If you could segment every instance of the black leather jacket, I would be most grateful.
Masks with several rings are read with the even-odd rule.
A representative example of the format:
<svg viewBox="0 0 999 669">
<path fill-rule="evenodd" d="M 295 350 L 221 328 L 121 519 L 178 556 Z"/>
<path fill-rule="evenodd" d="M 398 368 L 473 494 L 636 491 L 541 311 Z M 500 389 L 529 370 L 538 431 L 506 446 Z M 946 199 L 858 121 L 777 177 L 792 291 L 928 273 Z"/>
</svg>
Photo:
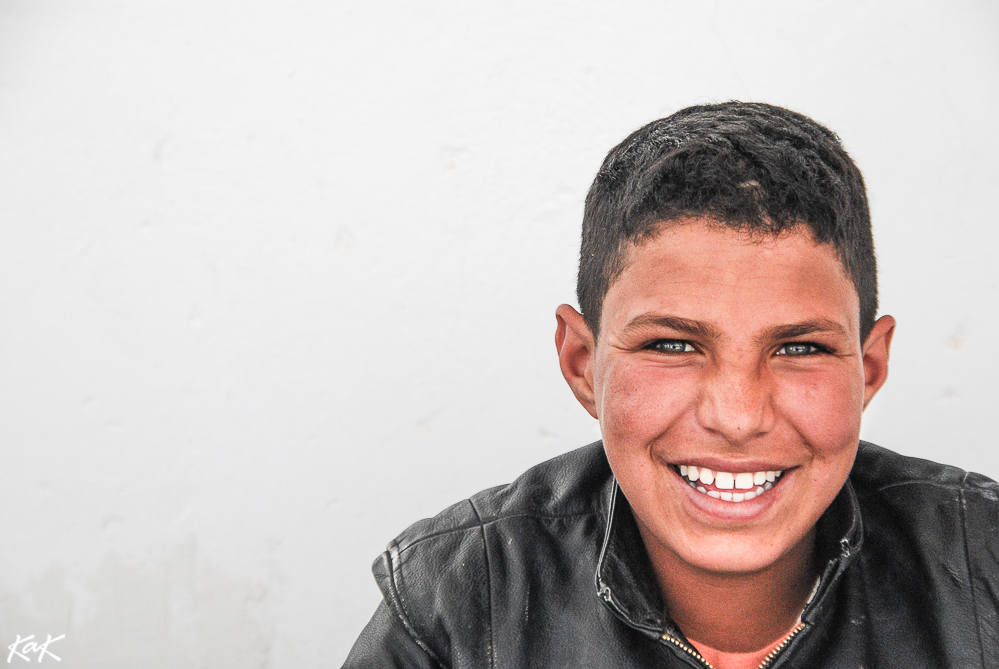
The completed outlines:
<svg viewBox="0 0 999 669">
<path fill-rule="evenodd" d="M 489 489 L 407 529 L 375 562 L 373 571 L 385 598 L 346 660 L 345 668 L 454 668 L 707 667 L 668 616 L 634 520 L 608 466 L 599 442 L 534 467 L 508 486 Z M 850 480 L 818 523 L 818 541 L 825 568 L 817 588 L 801 617 L 803 627 L 764 665 L 768 667 L 823 667 L 996 669 L 999 665 L 999 484 L 983 476 L 893 453 L 862 441 Z"/>
</svg>

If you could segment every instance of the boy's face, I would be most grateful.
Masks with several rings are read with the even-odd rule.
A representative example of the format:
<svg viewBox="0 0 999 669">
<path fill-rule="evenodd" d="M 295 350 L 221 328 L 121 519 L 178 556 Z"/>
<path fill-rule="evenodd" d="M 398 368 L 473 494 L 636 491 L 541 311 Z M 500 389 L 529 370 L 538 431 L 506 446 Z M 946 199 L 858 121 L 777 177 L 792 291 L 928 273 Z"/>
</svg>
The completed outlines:
<svg viewBox="0 0 999 669">
<path fill-rule="evenodd" d="M 888 350 L 894 322 L 889 316 L 879 320 L 865 344 L 860 341 L 858 297 L 831 244 L 817 245 L 805 226 L 779 237 L 758 237 L 698 220 L 669 226 L 647 243 L 631 248 L 626 269 L 610 288 L 604 300 L 599 341 L 595 344 L 580 315 L 569 306 L 560 307 L 557 339 L 563 371 L 580 402 L 599 420 L 610 465 L 633 509 L 650 553 L 666 552 L 689 566 L 714 572 L 747 573 L 768 567 L 801 545 L 846 480 L 856 454 L 862 411 L 886 378 Z M 690 484 L 691 466 L 697 467 L 701 492 Z M 769 482 L 766 472 L 782 472 Z"/>
</svg>

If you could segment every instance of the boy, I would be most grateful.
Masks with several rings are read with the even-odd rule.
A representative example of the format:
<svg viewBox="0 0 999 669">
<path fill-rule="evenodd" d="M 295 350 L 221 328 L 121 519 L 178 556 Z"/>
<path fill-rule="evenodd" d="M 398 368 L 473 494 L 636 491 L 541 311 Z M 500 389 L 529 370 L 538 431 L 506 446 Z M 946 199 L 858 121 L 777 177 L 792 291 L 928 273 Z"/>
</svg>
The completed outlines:
<svg viewBox="0 0 999 669">
<path fill-rule="evenodd" d="M 774 106 L 733 102 L 688 108 L 639 129 L 609 153 L 587 196 L 577 291 L 582 314 L 566 304 L 558 307 L 556 341 L 562 371 L 577 400 L 600 422 L 603 441 L 539 465 L 508 486 L 487 490 L 404 532 L 373 565 L 384 600 L 355 646 L 345 667 L 826 667 L 999 667 L 999 485 L 987 478 L 858 443 L 862 411 L 885 381 L 894 320 L 877 312 L 876 269 L 867 201 L 860 173 L 830 131 L 802 116 Z"/>
</svg>

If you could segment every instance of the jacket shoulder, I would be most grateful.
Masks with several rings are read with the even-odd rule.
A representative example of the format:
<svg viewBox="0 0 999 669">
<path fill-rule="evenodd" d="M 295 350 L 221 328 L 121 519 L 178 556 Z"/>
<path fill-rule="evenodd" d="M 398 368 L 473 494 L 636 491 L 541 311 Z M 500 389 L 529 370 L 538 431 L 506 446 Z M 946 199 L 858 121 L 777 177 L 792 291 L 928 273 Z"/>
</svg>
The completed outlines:
<svg viewBox="0 0 999 669">
<path fill-rule="evenodd" d="M 604 486 L 611 475 L 600 441 L 558 456 L 529 469 L 511 483 L 487 489 L 446 509 L 435 517 L 418 521 L 401 533 L 392 543 L 401 551 L 406 551 L 418 544 L 445 534 L 465 531 L 479 527 L 485 523 L 518 516 L 553 517 L 593 513 L 603 501 L 591 493 Z"/>
<path fill-rule="evenodd" d="M 907 457 L 862 441 L 850 477 L 862 509 L 864 532 L 863 564 L 877 577 L 868 577 L 867 599 L 880 602 L 886 610 L 908 606 L 912 610 L 919 610 L 932 600 L 935 618 L 948 621 L 938 632 L 938 642 L 956 657 L 981 657 L 982 666 L 999 666 L 999 487 L 995 481 L 980 474 L 918 458 Z M 977 630 L 970 638 L 959 630 Z"/>
<path fill-rule="evenodd" d="M 999 538 L 999 483 L 985 476 L 956 467 L 914 457 L 905 456 L 866 442 L 861 442 L 850 478 L 862 510 L 866 534 L 911 528 L 911 536 L 926 542 L 938 540 L 954 531 L 966 531 L 970 528 L 992 527 L 995 538 Z M 890 523 L 891 528 L 881 527 L 886 522 Z"/>
<path fill-rule="evenodd" d="M 480 641 L 491 638 L 490 546 L 499 534 L 502 543 L 533 541 L 552 545 L 561 524 L 602 513 L 612 476 L 600 441 L 532 467 L 510 484 L 488 489 L 450 507 L 434 517 L 416 522 L 393 540 L 373 564 L 373 572 L 387 604 L 411 636 L 435 660 L 449 666 L 488 666 L 489 644 Z"/>
<path fill-rule="evenodd" d="M 962 490 L 994 502 L 999 502 L 999 483 L 985 476 L 956 467 L 938 463 L 925 459 L 902 455 L 885 448 L 867 442 L 861 441 L 850 479 L 860 499 L 895 487 L 912 485 L 936 487 L 941 489 Z"/>
</svg>

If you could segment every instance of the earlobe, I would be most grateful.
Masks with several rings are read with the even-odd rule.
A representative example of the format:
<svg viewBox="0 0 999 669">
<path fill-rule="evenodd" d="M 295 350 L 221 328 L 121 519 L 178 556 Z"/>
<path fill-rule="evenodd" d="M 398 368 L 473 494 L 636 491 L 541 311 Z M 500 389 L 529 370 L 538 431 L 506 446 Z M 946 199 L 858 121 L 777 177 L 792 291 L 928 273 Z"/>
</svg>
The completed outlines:
<svg viewBox="0 0 999 669">
<path fill-rule="evenodd" d="M 863 353 L 863 363 L 865 378 L 864 406 L 865 409 L 874 396 L 887 380 L 890 346 L 896 323 L 894 317 L 886 315 L 877 320 L 864 344 Z"/>
<path fill-rule="evenodd" d="M 577 399 L 593 418 L 598 418 L 596 407 L 593 383 L 593 364 L 595 349 L 595 341 L 591 331 L 582 315 L 570 305 L 563 304 L 556 309 L 557 327 L 555 339 L 561 371 Z"/>
</svg>

